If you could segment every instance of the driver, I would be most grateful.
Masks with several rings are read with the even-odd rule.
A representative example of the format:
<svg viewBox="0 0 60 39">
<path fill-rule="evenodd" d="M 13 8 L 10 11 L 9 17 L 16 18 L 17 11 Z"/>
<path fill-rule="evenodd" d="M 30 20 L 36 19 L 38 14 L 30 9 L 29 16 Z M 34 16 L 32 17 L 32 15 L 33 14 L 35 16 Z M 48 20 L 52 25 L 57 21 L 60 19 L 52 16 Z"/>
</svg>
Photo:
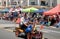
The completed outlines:
<svg viewBox="0 0 60 39">
<path fill-rule="evenodd" d="M 28 20 L 25 20 L 25 21 L 19 24 L 19 26 L 21 29 L 25 31 L 26 27 L 27 29 L 28 24 Z"/>
</svg>

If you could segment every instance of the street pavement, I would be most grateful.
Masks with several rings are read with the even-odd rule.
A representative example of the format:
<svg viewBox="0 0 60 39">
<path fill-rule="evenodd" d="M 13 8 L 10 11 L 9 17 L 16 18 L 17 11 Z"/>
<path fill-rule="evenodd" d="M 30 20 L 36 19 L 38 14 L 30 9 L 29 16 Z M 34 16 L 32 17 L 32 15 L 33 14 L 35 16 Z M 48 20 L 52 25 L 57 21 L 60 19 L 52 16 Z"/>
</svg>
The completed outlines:
<svg viewBox="0 0 60 39">
<path fill-rule="evenodd" d="M 0 20 L 0 24 L 15 24 L 15 23 L 10 21 L 4 20 Z"/>
<path fill-rule="evenodd" d="M 0 28 L 9 27 L 18 27 L 18 24 L 15 23 L 11 21 L 4 20 L 0 20 Z"/>
<path fill-rule="evenodd" d="M 24 38 L 20 38 L 16 37 L 14 32 L 10 32 L 3 29 L 0 29 L 0 39 L 22 39 Z"/>
<path fill-rule="evenodd" d="M 48 27 L 44 27 L 44 29 L 40 30 L 40 26 L 41 25 L 37 26 L 37 30 L 40 31 L 44 32 L 43 33 L 43 39 L 45 38 L 52 39 L 60 39 L 60 28 L 54 28 Z M 20 38 L 16 37 L 14 32 L 13 31 L 15 27 L 11 27 L 7 28 L 0 28 L 0 39 L 22 39 L 24 38 Z M 5 23 L 7 27 L 7 23 L 8 24 L 16 24 L 12 22 L 13 23 L 10 22 L 6 23 Z M 2 24 L 5 26 L 4 23 L 4 22 L 6 22 L 5 20 L 3 23 L 1 22 L 0 24 Z M 9 25 L 11 26 L 13 25 Z"/>
<path fill-rule="evenodd" d="M 22 39 L 24 38 L 19 38 L 15 36 L 15 34 L 12 29 L 13 28 L 9 28 L 5 29 L 0 29 L 0 39 Z M 44 29 L 42 30 L 43 34 L 43 39 L 45 38 L 52 39 L 60 39 L 60 31 L 56 31 L 47 29 Z"/>
</svg>

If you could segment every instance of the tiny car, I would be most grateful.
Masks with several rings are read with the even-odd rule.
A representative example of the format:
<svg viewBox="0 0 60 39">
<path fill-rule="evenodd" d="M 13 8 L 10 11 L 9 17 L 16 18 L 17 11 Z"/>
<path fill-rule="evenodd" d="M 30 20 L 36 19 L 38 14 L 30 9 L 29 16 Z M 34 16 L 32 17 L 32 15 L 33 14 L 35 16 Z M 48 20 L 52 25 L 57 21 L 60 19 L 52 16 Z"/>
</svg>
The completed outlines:
<svg viewBox="0 0 60 39">
<path fill-rule="evenodd" d="M 27 36 L 28 35 L 24 32 L 25 31 L 19 28 L 21 27 L 16 27 L 14 32 L 15 32 L 16 37 L 22 37 L 26 39 L 28 39 Z M 30 39 L 42 39 L 43 37 L 43 33 L 36 30 L 34 30 L 34 31 L 30 33 Z"/>
</svg>

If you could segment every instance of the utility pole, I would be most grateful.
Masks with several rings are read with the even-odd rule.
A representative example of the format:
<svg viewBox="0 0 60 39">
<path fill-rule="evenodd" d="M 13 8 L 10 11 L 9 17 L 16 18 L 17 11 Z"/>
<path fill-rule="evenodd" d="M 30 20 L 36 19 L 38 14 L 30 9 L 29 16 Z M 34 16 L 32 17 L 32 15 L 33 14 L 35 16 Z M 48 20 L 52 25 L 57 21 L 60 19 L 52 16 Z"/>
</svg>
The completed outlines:
<svg viewBox="0 0 60 39">
<path fill-rule="evenodd" d="M 27 2 L 27 6 L 29 6 L 29 0 L 27 0 L 28 4 Z"/>
<path fill-rule="evenodd" d="M 52 0 L 48 0 L 48 6 L 51 7 L 52 7 Z"/>
<path fill-rule="evenodd" d="M 11 7 L 11 0 L 9 0 L 9 4 Z"/>
<path fill-rule="evenodd" d="M 52 0 L 50 0 L 50 7 L 52 7 Z"/>
<path fill-rule="evenodd" d="M 40 4 L 40 0 L 36 0 L 38 1 L 38 7 Z"/>
<path fill-rule="evenodd" d="M 21 7 L 23 4 L 23 0 L 20 0 Z"/>
</svg>

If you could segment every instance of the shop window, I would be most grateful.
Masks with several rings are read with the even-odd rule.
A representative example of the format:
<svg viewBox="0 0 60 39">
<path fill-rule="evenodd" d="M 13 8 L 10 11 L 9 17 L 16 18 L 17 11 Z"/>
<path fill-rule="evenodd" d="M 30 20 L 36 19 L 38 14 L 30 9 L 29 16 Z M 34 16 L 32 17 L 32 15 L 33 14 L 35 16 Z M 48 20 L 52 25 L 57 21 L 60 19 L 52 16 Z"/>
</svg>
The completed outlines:
<svg viewBox="0 0 60 39">
<path fill-rule="evenodd" d="M 35 2 L 31 2 L 31 5 L 35 5 Z"/>
<path fill-rule="evenodd" d="M 41 5 L 43 6 L 47 5 L 45 3 L 45 1 L 41 1 Z"/>
</svg>

